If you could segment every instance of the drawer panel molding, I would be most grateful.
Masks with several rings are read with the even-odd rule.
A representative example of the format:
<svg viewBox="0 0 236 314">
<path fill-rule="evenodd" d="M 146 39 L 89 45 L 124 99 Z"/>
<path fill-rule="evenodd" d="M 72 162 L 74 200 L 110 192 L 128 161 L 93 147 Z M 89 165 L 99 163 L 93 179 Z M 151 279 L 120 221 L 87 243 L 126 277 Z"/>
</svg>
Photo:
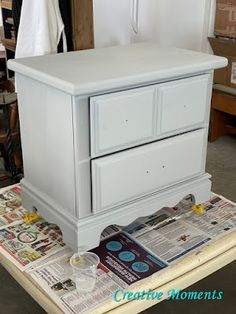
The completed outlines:
<svg viewBox="0 0 236 314">
<path fill-rule="evenodd" d="M 91 135 L 91 153 L 92 157 L 103 154 L 112 152 L 153 140 L 155 136 L 156 110 L 156 88 L 153 86 L 150 87 L 140 88 L 132 90 L 93 97 L 90 98 Z"/>
<path fill-rule="evenodd" d="M 108 209 L 134 200 L 149 194 L 154 193 L 166 187 L 201 174 L 204 172 L 205 162 L 205 153 L 206 147 L 205 143 L 206 131 L 204 128 L 199 130 L 156 142 L 108 156 L 99 158 L 92 161 L 92 179 L 93 211 L 96 212 Z"/>
<path fill-rule="evenodd" d="M 158 139 L 182 133 L 187 131 L 205 127 L 208 122 L 208 110 L 210 99 L 209 95 L 211 86 L 211 77 L 209 73 L 173 81 L 125 91 L 96 96 L 90 98 L 91 149 L 91 158 L 107 155 L 111 153 L 154 141 Z"/>
</svg>

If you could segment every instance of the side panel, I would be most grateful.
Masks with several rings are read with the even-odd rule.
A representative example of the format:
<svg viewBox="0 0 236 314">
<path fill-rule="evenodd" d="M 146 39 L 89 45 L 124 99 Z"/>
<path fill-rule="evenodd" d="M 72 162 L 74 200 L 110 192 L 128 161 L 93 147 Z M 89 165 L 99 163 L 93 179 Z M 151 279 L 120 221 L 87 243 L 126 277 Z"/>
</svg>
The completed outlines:
<svg viewBox="0 0 236 314">
<path fill-rule="evenodd" d="M 89 97 L 85 96 L 86 97 L 77 97 L 73 98 L 73 119 L 74 135 L 75 157 L 75 162 L 76 180 L 75 184 L 76 194 L 76 199 L 77 217 L 82 218 L 86 217 L 91 215 L 91 185 L 90 162 L 90 138 L 89 107 Z"/>
<path fill-rule="evenodd" d="M 60 205 L 63 210 L 71 215 L 75 215 L 75 193 L 74 189 L 75 177 L 73 137 L 72 108 L 71 96 L 37 81 L 25 77 L 17 74 L 16 79 L 19 103 L 19 111 L 22 143 L 25 180 L 45 195 L 55 203 Z"/>
</svg>

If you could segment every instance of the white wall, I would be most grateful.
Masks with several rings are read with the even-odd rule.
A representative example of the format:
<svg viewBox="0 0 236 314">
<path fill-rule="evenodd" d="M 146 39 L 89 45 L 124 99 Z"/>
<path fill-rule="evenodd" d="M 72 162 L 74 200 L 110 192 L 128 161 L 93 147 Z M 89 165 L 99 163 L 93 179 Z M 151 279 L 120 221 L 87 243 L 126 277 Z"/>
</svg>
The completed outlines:
<svg viewBox="0 0 236 314">
<path fill-rule="evenodd" d="M 117 45 L 124 45 L 130 43 L 131 37 L 131 25 L 130 21 L 131 13 L 131 0 L 94 0 L 94 27 L 95 47 L 99 47 Z"/>
<path fill-rule="evenodd" d="M 130 21 L 132 0 L 94 0 L 94 14 L 95 36 L 95 46 L 107 46 L 117 44 L 125 44 L 130 42 L 143 41 L 155 41 L 163 45 L 167 45 L 196 50 L 208 51 L 209 49 L 207 38 L 213 22 L 215 0 L 139 0 L 139 34 L 136 36 L 132 30 Z"/>
<path fill-rule="evenodd" d="M 140 0 L 140 14 L 139 18 L 140 24 L 140 39 L 147 39 L 145 38 L 156 40 L 162 45 L 170 45 L 183 48 L 188 48 L 197 50 L 201 50 L 202 35 L 204 20 L 205 0 L 148 0 L 146 1 Z M 141 13 L 145 11 L 145 15 Z M 151 21 L 148 24 L 147 21 Z"/>
</svg>

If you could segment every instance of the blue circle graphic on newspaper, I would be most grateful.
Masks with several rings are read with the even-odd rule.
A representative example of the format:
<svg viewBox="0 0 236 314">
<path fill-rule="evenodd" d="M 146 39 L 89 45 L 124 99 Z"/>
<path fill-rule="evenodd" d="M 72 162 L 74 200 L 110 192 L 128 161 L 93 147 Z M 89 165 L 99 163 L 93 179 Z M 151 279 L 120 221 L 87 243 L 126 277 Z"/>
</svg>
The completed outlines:
<svg viewBox="0 0 236 314">
<path fill-rule="evenodd" d="M 120 242 L 116 241 L 111 241 L 107 243 L 106 246 L 107 249 L 114 252 L 117 251 L 121 250 L 122 248 L 122 244 Z"/>
<path fill-rule="evenodd" d="M 136 262 L 134 263 L 133 263 L 131 267 L 132 267 L 132 268 L 135 272 L 144 273 L 149 271 L 149 265 L 147 263 L 143 262 Z"/>
<path fill-rule="evenodd" d="M 125 262 L 130 262 L 134 260 L 135 260 L 135 254 L 129 251 L 124 251 L 120 253 L 119 252 L 119 256 L 118 254 L 119 259 Z"/>
</svg>

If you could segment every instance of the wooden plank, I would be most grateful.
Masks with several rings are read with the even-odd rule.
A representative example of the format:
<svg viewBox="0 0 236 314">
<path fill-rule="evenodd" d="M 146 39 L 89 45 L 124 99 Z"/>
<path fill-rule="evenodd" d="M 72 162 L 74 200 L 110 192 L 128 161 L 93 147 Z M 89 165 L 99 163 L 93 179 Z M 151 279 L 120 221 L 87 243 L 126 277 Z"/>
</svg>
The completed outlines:
<svg viewBox="0 0 236 314">
<path fill-rule="evenodd" d="M 226 129 L 227 121 L 228 120 L 226 115 L 220 111 L 217 110 L 213 108 L 211 110 L 211 115 L 210 132 L 209 141 L 212 142 L 213 142 L 219 138 L 220 137 L 227 133 Z"/>
<path fill-rule="evenodd" d="M 236 115 L 236 96 L 234 95 L 233 95 L 219 91 L 214 90 L 213 92 L 212 99 L 212 108 L 216 109 L 223 112 L 233 115 Z"/>
<path fill-rule="evenodd" d="M 71 0 L 72 22 L 72 26 L 73 42 L 74 50 L 80 50 L 94 48 L 94 42 L 93 19 L 93 0 Z"/>
</svg>

